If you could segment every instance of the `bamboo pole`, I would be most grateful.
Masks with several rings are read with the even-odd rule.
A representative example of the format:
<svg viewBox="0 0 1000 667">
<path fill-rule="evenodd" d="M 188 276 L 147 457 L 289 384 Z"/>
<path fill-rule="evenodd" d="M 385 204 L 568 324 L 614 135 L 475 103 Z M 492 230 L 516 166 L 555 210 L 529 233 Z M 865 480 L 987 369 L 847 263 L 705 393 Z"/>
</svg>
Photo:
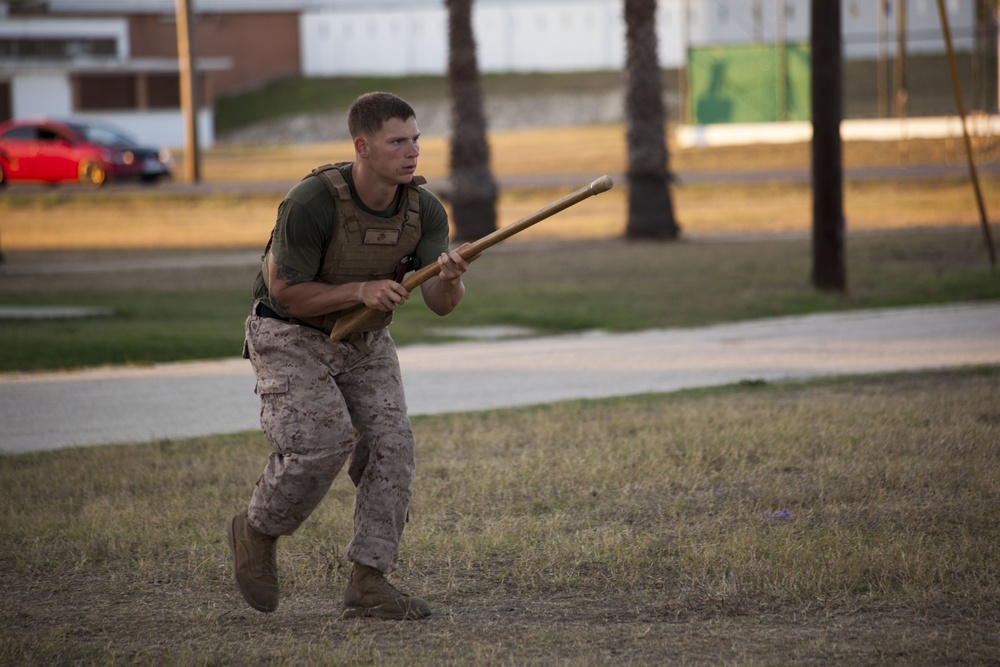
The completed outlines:
<svg viewBox="0 0 1000 667">
<path fill-rule="evenodd" d="M 956 103 L 961 124 L 970 175 L 973 185 L 985 242 L 987 246 L 991 267 L 995 269 L 996 265 L 996 252 L 984 203 L 966 122 L 966 115 L 962 97 L 957 64 L 952 44 L 948 19 L 943 0 L 937 2 L 948 58 Z"/>
</svg>

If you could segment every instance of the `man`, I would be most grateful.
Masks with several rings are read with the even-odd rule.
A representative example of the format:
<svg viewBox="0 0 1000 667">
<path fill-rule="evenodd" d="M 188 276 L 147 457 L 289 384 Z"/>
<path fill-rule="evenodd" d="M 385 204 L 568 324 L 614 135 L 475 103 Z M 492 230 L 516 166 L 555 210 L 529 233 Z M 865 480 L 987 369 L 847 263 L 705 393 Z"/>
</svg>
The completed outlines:
<svg viewBox="0 0 1000 667">
<path fill-rule="evenodd" d="M 417 620 L 432 613 L 424 600 L 398 591 L 384 577 L 395 570 L 414 477 L 414 441 L 407 414 L 395 346 L 386 327 L 395 309 L 409 299 L 409 292 L 399 283 L 401 262 L 410 257 L 439 264 L 441 273 L 420 285 L 426 306 L 439 315 L 449 314 L 465 295 L 462 277 L 469 265 L 456 251 L 449 252 L 447 215 L 441 203 L 420 185 L 426 181 L 415 174 L 419 152 L 419 132 L 412 106 L 389 93 L 370 93 L 357 99 L 347 115 L 356 161 L 316 169 L 284 197 L 256 282 L 253 309 L 247 321 L 245 352 L 255 371 L 261 406 L 261 426 L 273 449 L 246 510 L 232 519 L 228 531 L 237 585 L 247 603 L 266 613 L 277 609 L 279 597 L 276 557 L 276 538 L 293 533 L 315 509 L 346 462 L 356 488 L 353 535 L 345 556 L 354 565 L 344 596 L 345 616 Z M 383 313 L 382 320 L 342 342 L 331 341 L 329 333 L 340 312 L 362 304 Z"/>
</svg>

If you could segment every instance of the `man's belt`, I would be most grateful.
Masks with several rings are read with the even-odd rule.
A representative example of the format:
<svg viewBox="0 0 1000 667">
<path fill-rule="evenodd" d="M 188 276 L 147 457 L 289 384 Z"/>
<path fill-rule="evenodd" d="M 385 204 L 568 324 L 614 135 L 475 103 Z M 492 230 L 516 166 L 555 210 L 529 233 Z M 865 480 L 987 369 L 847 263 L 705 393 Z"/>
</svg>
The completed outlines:
<svg viewBox="0 0 1000 667">
<path fill-rule="evenodd" d="M 294 324 L 312 329 L 328 334 L 330 333 L 322 328 L 294 318 L 289 318 L 281 316 L 263 302 L 258 302 L 255 311 L 258 316 L 281 321 L 288 323 Z"/>
</svg>

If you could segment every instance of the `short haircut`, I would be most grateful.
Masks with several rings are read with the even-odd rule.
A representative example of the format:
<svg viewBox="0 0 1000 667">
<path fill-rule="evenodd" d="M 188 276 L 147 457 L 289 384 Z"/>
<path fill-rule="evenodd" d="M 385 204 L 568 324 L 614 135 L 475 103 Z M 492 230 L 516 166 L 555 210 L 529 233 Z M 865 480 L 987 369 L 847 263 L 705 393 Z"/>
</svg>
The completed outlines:
<svg viewBox="0 0 1000 667">
<path fill-rule="evenodd" d="M 371 92 L 358 97 L 351 106 L 348 113 L 348 127 L 351 137 L 370 136 L 380 131 L 385 123 L 392 118 L 397 118 L 404 121 L 417 117 L 411 105 L 402 99 L 392 94 L 383 92 Z"/>
</svg>

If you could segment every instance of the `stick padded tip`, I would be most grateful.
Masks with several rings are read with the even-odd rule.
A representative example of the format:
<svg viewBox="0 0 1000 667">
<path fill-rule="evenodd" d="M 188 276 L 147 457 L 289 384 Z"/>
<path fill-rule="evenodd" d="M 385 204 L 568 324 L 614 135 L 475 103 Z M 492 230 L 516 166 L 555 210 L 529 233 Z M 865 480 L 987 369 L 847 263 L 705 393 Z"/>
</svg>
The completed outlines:
<svg viewBox="0 0 1000 667">
<path fill-rule="evenodd" d="M 592 194 L 595 195 L 608 191 L 613 187 L 613 181 L 611 177 L 607 175 L 604 175 L 592 182 L 589 187 Z"/>
</svg>

